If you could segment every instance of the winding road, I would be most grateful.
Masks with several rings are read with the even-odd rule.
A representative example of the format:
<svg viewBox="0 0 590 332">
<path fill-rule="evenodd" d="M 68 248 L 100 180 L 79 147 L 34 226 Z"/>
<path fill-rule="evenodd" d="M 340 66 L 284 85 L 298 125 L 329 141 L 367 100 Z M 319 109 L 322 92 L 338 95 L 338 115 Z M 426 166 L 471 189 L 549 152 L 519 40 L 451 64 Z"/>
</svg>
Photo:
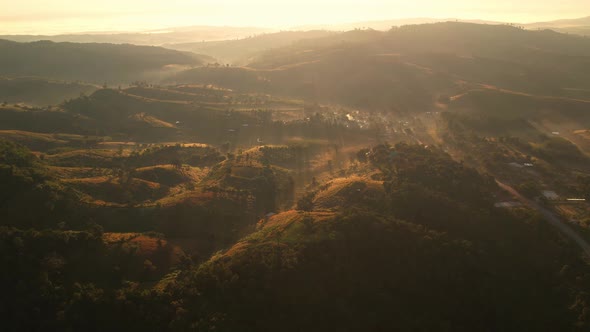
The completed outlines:
<svg viewBox="0 0 590 332">
<path fill-rule="evenodd" d="M 565 235 L 575 242 L 585 253 L 590 260 L 590 244 L 584 239 L 573 229 L 563 222 L 551 211 L 537 203 L 525 197 L 509 185 L 496 180 L 497 184 L 503 189 L 511 194 L 525 205 L 537 211 L 552 225 L 560 230 Z"/>
</svg>

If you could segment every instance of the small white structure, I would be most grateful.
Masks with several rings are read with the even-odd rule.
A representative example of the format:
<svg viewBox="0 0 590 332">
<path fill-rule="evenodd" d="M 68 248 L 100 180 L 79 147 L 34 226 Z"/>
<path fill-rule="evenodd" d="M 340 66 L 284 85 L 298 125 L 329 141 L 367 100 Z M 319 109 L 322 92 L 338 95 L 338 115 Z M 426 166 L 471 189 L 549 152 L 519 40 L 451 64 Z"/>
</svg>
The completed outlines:
<svg viewBox="0 0 590 332">
<path fill-rule="evenodd" d="M 508 164 L 511 166 L 517 168 L 523 168 L 524 166 L 520 164 L 515 162 L 512 162 Z"/>
<path fill-rule="evenodd" d="M 542 192 L 543 196 L 547 199 L 552 200 L 557 200 L 559 199 L 559 195 L 558 195 L 553 191 L 546 190 Z"/>
<path fill-rule="evenodd" d="M 527 167 L 532 167 L 535 166 L 531 163 L 524 163 L 524 166 Z"/>
<path fill-rule="evenodd" d="M 551 133 L 554 135 L 560 135 L 560 132 L 555 131 Z"/>
</svg>

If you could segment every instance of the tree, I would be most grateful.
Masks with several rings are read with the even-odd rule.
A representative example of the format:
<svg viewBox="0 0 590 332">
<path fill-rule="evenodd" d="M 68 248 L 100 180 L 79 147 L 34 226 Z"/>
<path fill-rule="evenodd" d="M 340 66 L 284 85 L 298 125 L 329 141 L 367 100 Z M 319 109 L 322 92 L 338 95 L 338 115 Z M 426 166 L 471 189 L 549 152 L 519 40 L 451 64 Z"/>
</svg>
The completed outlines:
<svg viewBox="0 0 590 332">
<path fill-rule="evenodd" d="M 182 169 L 182 164 L 183 166 L 182 160 L 179 158 L 174 158 L 172 161 L 173 166 L 177 169 Z"/>
<path fill-rule="evenodd" d="M 313 200 L 315 196 L 315 192 L 308 192 L 302 197 L 297 201 L 296 208 L 297 210 L 306 211 L 312 211 L 314 207 L 314 205 Z"/>
</svg>

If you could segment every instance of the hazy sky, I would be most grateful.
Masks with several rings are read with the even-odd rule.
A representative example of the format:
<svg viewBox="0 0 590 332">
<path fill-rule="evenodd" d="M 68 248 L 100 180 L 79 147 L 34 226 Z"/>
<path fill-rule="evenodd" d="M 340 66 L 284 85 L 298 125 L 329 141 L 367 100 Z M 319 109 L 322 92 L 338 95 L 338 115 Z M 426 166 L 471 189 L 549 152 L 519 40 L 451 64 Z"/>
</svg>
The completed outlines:
<svg viewBox="0 0 590 332">
<path fill-rule="evenodd" d="M 524 23 L 528 22 L 566 18 L 574 18 L 590 15 L 590 0 L 362 0 L 167 0 L 0 0 L 0 33 L 53 33 L 91 31 L 122 31 L 158 29 L 166 27 L 194 25 L 258 26 L 284 28 L 308 24 L 329 24 L 359 21 L 419 17 L 481 19 Z"/>
</svg>

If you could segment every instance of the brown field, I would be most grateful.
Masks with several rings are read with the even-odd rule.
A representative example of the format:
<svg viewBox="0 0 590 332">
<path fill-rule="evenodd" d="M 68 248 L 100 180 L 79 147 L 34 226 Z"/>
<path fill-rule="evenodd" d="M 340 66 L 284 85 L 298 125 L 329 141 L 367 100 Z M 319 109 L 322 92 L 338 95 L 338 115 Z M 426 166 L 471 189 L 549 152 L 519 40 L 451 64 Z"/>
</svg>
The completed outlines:
<svg viewBox="0 0 590 332">
<path fill-rule="evenodd" d="M 88 178 L 93 178 L 102 176 L 106 172 L 110 171 L 107 169 L 96 168 L 86 167 L 69 167 L 47 166 L 48 170 L 55 176 L 60 179 L 65 179 Z"/>
<path fill-rule="evenodd" d="M 154 202 L 153 204 L 159 204 L 165 207 L 179 204 L 200 205 L 205 205 L 211 202 L 214 198 L 215 194 L 211 192 L 192 191 L 186 192 L 176 195 L 170 195 L 163 198 Z"/>
<path fill-rule="evenodd" d="M 104 233 L 103 236 L 103 241 L 108 244 L 110 244 L 122 242 L 126 242 L 141 235 L 141 233 Z"/>
<path fill-rule="evenodd" d="M 564 219 L 577 223 L 581 226 L 587 227 L 589 225 L 580 224 L 580 222 L 589 220 L 590 216 L 590 208 L 587 202 L 578 202 L 577 203 L 561 204 L 555 205 L 554 208 Z"/>
<path fill-rule="evenodd" d="M 296 241 L 313 241 L 324 238 L 326 234 L 317 233 L 304 235 L 301 230 L 304 225 L 304 220 L 311 220 L 312 224 L 322 223 L 330 220 L 337 214 L 330 212 L 306 212 L 293 210 L 289 210 L 273 216 L 266 220 L 261 220 L 258 225 L 258 231 L 252 234 L 236 244 L 226 251 L 215 255 L 210 259 L 213 261 L 223 259 L 229 259 L 233 256 L 238 255 L 246 251 L 253 246 L 262 243 L 269 243 L 283 245 Z"/>
<path fill-rule="evenodd" d="M 38 141 L 54 143 L 59 144 L 64 144 L 68 141 L 59 139 L 56 135 L 31 132 L 15 130 L 0 130 L 0 138 L 3 138 L 15 141 L 21 143 L 25 143 L 29 141 Z"/>
<path fill-rule="evenodd" d="M 585 129 L 583 130 L 578 130 L 574 131 L 574 134 L 578 136 L 587 140 L 590 140 L 590 130 Z"/>
<path fill-rule="evenodd" d="M 258 228 L 267 229 L 272 229 L 276 231 L 282 232 L 289 228 L 292 224 L 300 222 L 305 218 L 311 218 L 313 223 L 320 223 L 330 219 L 335 216 L 335 212 L 323 211 L 306 212 L 294 210 L 290 210 L 278 214 L 271 217 L 266 220 L 262 219 L 259 223 Z"/>
<path fill-rule="evenodd" d="M 83 157 L 104 158 L 111 158 L 117 156 L 117 152 L 112 150 L 100 149 L 81 149 L 79 150 L 69 151 L 53 155 L 49 155 L 47 156 L 49 160 L 58 159 L 63 159 Z M 113 142 L 112 144 L 117 144 Z M 122 154 L 125 156 L 125 153 Z"/>
<path fill-rule="evenodd" d="M 127 204 L 131 202 L 136 203 L 159 199 L 167 193 L 167 190 L 158 183 L 132 178 L 128 183 L 122 184 L 118 178 L 103 176 L 98 177 L 71 179 L 62 179 L 63 183 L 67 184 L 87 195 L 90 203 L 102 205 L 111 203 L 120 204 Z"/>
<path fill-rule="evenodd" d="M 113 181 L 115 184 L 115 181 L 108 177 L 104 176 L 100 177 L 85 178 L 75 179 L 65 179 L 64 182 L 78 184 L 100 184 Z"/>
<path fill-rule="evenodd" d="M 175 128 L 175 125 L 159 119 L 153 116 L 148 115 L 144 113 L 139 113 L 132 116 L 133 119 L 138 121 L 147 123 L 148 124 L 153 127 L 168 128 Z"/>
<path fill-rule="evenodd" d="M 337 209 L 344 205 L 353 201 L 358 202 L 363 198 L 375 195 L 384 195 L 384 190 L 382 182 L 376 181 L 361 177 L 351 177 L 349 178 L 338 178 L 328 183 L 326 188 L 319 191 L 314 200 L 315 209 L 325 209 L 329 210 L 333 209 Z"/>
<path fill-rule="evenodd" d="M 150 257 L 157 253 L 159 250 L 170 249 L 170 264 L 176 264 L 181 256 L 185 253 L 179 246 L 171 243 L 167 239 L 144 235 L 141 233 L 103 233 L 103 241 L 109 245 L 120 244 L 130 247 L 137 248 L 137 254 L 146 257 Z"/>
</svg>

